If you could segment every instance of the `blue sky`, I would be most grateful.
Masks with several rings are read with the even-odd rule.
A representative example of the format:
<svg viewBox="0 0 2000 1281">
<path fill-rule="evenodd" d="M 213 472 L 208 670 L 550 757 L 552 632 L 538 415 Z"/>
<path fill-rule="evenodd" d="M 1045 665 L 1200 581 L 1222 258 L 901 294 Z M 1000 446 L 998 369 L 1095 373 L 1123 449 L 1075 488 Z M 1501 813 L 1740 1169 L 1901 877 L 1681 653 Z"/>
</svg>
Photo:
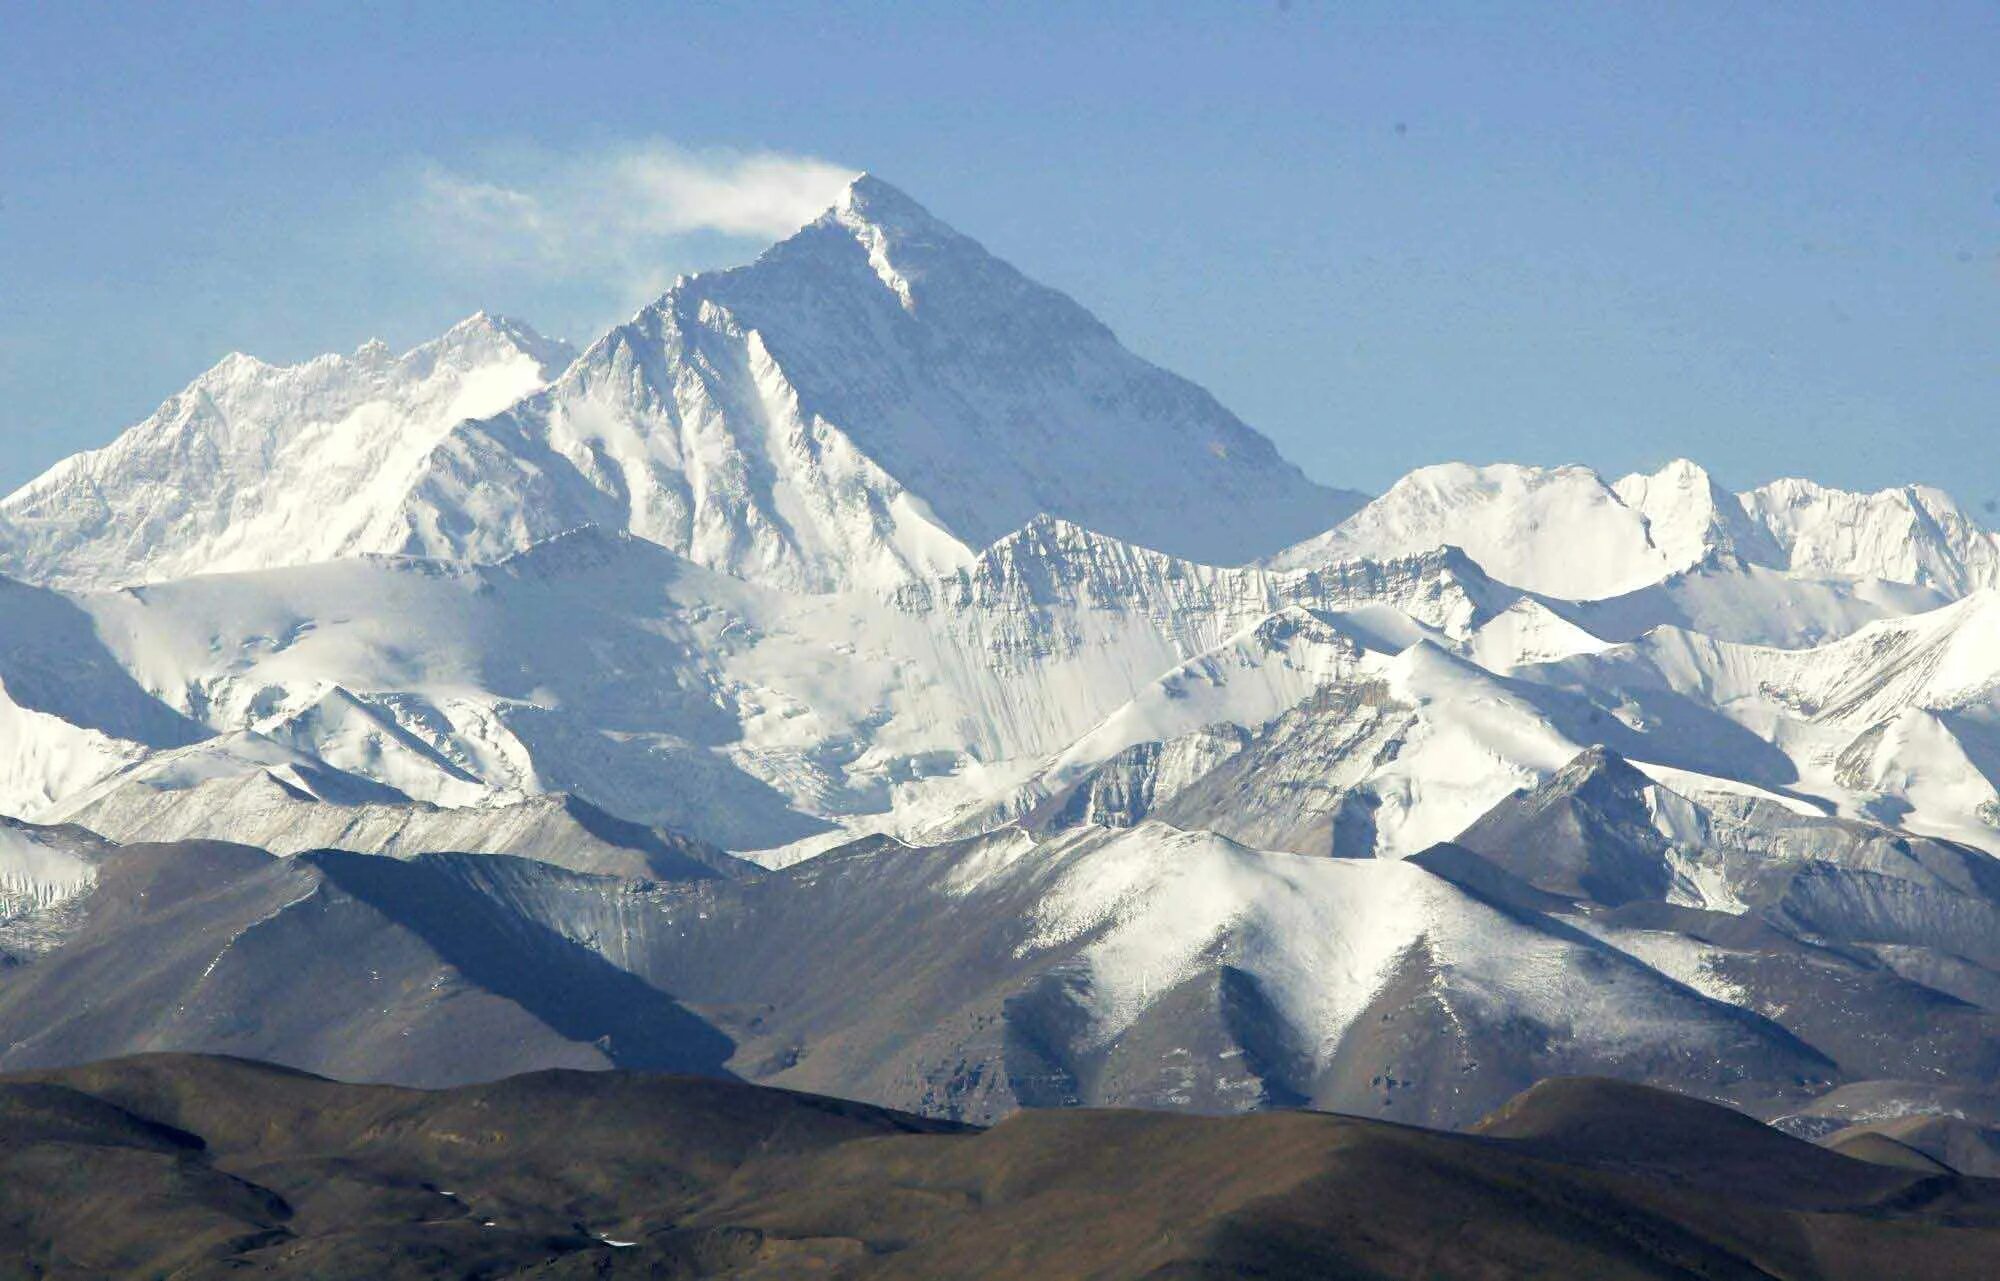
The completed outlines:
<svg viewBox="0 0 2000 1281">
<path fill-rule="evenodd" d="M 1321 480 L 1377 490 L 1412 466 L 1447 459 L 1586 462 L 1611 474 L 1688 454 L 1737 485 L 1795 473 L 1855 487 L 1928 480 L 1977 505 L 2000 501 L 2000 11 L 1991 4 L 1500 5 L 1281 4 L 1063 5 L 53 5 L 0 2 L 0 488 L 113 435 L 231 348 L 286 361 L 380 337 L 409 346 L 483 306 L 584 341 L 678 272 L 742 261 L 825 173 L 873 169 L 1032 275 L 1076 295 L 1139 352 L 1201 382 Z"/>
</svg>

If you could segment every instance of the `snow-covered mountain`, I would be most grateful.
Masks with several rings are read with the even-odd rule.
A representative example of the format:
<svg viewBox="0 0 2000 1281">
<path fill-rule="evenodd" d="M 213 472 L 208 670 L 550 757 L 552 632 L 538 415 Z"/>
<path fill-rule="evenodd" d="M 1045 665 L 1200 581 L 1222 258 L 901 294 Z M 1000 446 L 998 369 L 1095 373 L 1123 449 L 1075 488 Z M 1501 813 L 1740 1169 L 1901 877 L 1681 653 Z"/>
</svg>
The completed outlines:
<svg viewBox="0 0 2000 1281">
<path fill-rule="evenodd" d="M 633 532 L 703 565 L 790 590 L 885 585 L 963 565 L 979 548 L 1044 512 L 1196 560 L 1238 564 L 1331 525 L 1360 499 L 1313 484 L 1203 390 L 1134 356 L 1077 303 L 1028 279 L 882 181 L 864 175 L 823 216 L 746 267 L 688 277 L 571 363 L 569 350 L 514 323 L 478 316 L 399 359 L 378 345 L 282 370 L 232 355 L 110 446 L 67 461 L 0 504 L 0 569 L 43 583 L 104 585 L 385 552 L 492 561 L 583 523 Z"/>
<path fill-rule="evenodd" d="M 1635 593 L 1705 563 L 1773 569 L 1803 578 L 1840 580 L 1866 591 L 1877 582 L 1911 586 L 1953 597 L 2000 581 L 2000 536 L 1982 528 L 1947 495 L 1929 487 L 1911 486 L 1865 494 L 1829 489 L 1802 480 L 1781 480 L 1743 494 L 1730 494 L 1697 464 L 1679 459 L 1657 471 L 1608 482 L 1589 468 L 1448 464 L 1417 469 L 1341 524 L 1268 558 L 1274 568 L 1314 567 L 1358 556 L 1398 556 L 1447 544 L 1461 547 L 1495 579 L 1548 596 L 1583 601 Z"/>
<path fill-rule="evenodd" d="M 348 356 L 328 355 L 294 366 L 273 366 L 241 353 L 231 354 L 111 444 L 67 459 L 0 502 L 0 567 L 29 580 L 72 585 L 122 584 L 205 572 L 306 563 L 370 551 L 391 550 L 409 534 L 398 522 L 398 502 L 456 423 L 502 410 L 561 371 L 575 354 L 564 344 L 542 338 L 521 323 L 480 313 L 400 357 L 376 341 Z"/>
<path fill-rule="evenodd" d="M 980 1118 L 1022 1105 L 1091 1101 L 1217 1109 L 1308 1102 L 1453 1122 L 1552 1070 L 1612 1072 L 1774 1110 L 1846 1081 L 1982 1082 L 2000 1068 L 2000 541 L 1934 490 L 1846 494 L 1789 480 L 1737 495 L 1690 461 L 1611 481 L 1583 467 L 1430 466 L 1365 505 L 1309 482 L 1199 389 L 1134 357 L 1074 303 L 1029 281 L 886 185 L 862 178 L 823 216 L 745 268 L 692 277 L 579 355 L 483 316 L 399 359 L 378 348 L 278 370 L 235 356 L 110 446 L 60 465 L 0 508 L 0 641 L 0 963 L 0 1063 L 170 1045 L 264 1053 L 320 1069 L 435 1082 L 508 1064 L 679 1064 Z M 270 1013 L 325 984 L 332 1019 Z"/>
<path fill-rule="evenodd" d="M 2000 587 L 2000 536 L 1985 529 L 1944 492 L 1925 486 L 1906 486 L 1862 494 L 1826 488 L 1805 480 L 1779 480 L 1741 496 L 1748 513 L 1782 548 L 1790 568 L 1800 572 L 1917 584 L 1956 595 L 1982 587 Z"/>
<path fill-rule="evenodd" d="M 1629 506 L 1595 473 L 1583 467 L 1544 469 L 1505 464 L 1481 467 L 1449 463 L 1414 471 L 1342 524 L 1272 558 L 1274 568 L 1304 568 L 1356 558 L 1407 555 L 1447 544 L 1459 546 L 1495 578 L 1524 589 L 1572 599 L 1591 599 L 1636 590 L 1683 566 L 1671 554 L 1686 551 L 1686 528 L 1676 528 L 1665 547 L 1654 539 L 1647 515 Z"/>
</svg>

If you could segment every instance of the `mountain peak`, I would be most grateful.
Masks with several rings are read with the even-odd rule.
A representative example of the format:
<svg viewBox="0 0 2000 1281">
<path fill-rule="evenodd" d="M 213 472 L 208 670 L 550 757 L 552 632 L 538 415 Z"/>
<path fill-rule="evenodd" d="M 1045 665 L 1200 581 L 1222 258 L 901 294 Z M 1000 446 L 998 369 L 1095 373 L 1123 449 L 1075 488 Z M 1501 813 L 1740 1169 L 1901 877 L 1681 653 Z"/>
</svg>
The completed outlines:
<svg viewBox="0 0 2000 1281">
<path fill-rule="evenodd" d="M 1807 480 L 1788 477 L 1737 496 L 1749 516 L 1766 530 L 1784 558 L 1779 562 L 1793 572 L 1825 577 L 1869 578 L 1934 587 L 1954 595 L 2000 583 L 2000 535 L 1984 529 L 1945 492 L 1926 486 L 1906 485 L 1865 493 L 1830 488 Z"/>
<path fill-rule="evenodd" d="M 573 348 L 563 340 L 547 338 L 525 323 L 506 316 L 480 310 L 450 327 L 445 333 L 405 354 L 400 361 L 413 365 L 428 361 L 478 362 L 506 357 L 516 352 L 535 361 L 544 382 L 554 378 L 576 357 Z"/>
<path fill-rule="evenodd" d="M 1355 499 L 1313 484 L 1203 390 L 1136 357 L 1073 299 L 1029 279 L 877 176 L 860 174 L 818 219 L 743 267 L 690 276 L 572 361 L 569 349 L 506 317 L 480 311 L 401 359 L 329 357 L 292 370 L 254 369 L 161 415 L 143 448 L 123 448 L 99 470 L 113 512 L 84 508 L 50 488 L 46 512 L 0 565 L 90 583 L 373 551 L 488 561 L 586 521 L 644 536 L 700 565 L 781 587 L 815 591 L 893 586 L 949 572 L 1042 511 L 1123 542 L 1208 564 L 1241 563 L 1334 523 Z M 177 514 L 165 521 L 145 515 L 159 501 Z M 188 458 L 223 480 L 194 477 Z"/>
<path fill-rule="evenodd" d="M 1625 504 L 1645 517 L 1651 539 L 1677 571 L 1703 563 L 1712 553 L 1721 552 L 1748 563 L 1774 566 L 1783 564 L 1783 555 L 1764 527 L 1752 520 L 1737 497 L 1715 482 L 1711 474 L 1693 461 L 1680 457 L 1650 474 L 1635 473 L 1618 480 L 1612 488 Z"/>
<path fill-rule="evenodd" d="M 940 228 L 945 227 L 929 211 L 907 194 L 871 173 L 862 172 L 844 189 L 831 211 L 844 221 L 863 222 L 879 226 Z"/>
<path fill-rule="evenodd" d="M 990 288 L 989 257 L 977 244 L 941 221 L 908 195 L 871 174 L 863 173 L 850 183 L 830 210 L 802 235 L 808 235 L 816 229 L 834 226 L 853 236 L 867 253 L 869 265 L 881 282 L 895 294 L 904 311 L 913 312 L 918 305 L 917 284 L 949 261 L 951 270 L 972 270 L 980 276 L 979 288 Z"/>
<path fill-rule="evenodd" d="M 109 586 L 203 572 L 255 569 L 367 552 L 403 550 L 409 525 L 380 495 L 409 492 L 429 456 L 456 424 L 493 415 L 541 387 L 571 360 L 570 349 L 517 322 L 480 312 L 400 356 L 376 339 L 349 355 L 330 354 L 282 367 L 233 352 L 108 445 L 63 461 L 0 502 L 0 518 L 10 526 L 4 557 L 8 570 L 33 580 L 71 586 Z"/>
<path fill-rule="evenodd" d="M 1543 792 L 1551 795 L 1580 793 L 1587 789 L 1608 788 L 1616 791 L 1637 793 L 1653 785 L 1652 780 L 1628 762 L 1622 755 L 1602 744 L 1588 746 L 1544 785 Z"/>
<path fill-rule="evenodd" d="M 1503 799 L 1456 838 L 1456 842 L 1546 892 L 1613 905 L 1637 899 L 1665 899 L 1675 877 L 1666 858 L 1669 842 L 1653 823 L 1650 798 L 1658 785 L 1612 750 L 1599 745 L 1585 749 L 1539 787 Z"/>
</svg>

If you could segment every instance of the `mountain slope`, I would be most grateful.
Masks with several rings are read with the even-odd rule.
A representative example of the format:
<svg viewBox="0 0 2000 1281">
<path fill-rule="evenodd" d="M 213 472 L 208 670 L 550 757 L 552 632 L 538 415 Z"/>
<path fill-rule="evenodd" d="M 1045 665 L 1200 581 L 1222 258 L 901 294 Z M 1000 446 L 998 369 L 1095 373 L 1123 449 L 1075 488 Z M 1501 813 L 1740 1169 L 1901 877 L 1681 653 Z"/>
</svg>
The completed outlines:
<svg viewBox="0 0 2000 1281">
<path fill-rule="evenodd" d="M 59 944 L 0 977 L 0 1063 L 47 1066 L 143 1049 L 193 1048 L 262 1057 L 359 1078 L 431 1084 L 488 1079 L 497 1073 L 545 1067 L 644 1066 L 714 1073 L 729 1053 L 728 1040 L 665 994 L 466 883 L 506 883 L 506 864 L 558 881 L 578 874 L 493 854 L 401 859 L 321 851 L 281 859 L 247 846 L 191 842 L 114 847 L 94 860 L 94 876 L 68 903 L 73 918 Z"/>
<path fill-rule="evenodd" d="M 1879 579 L 1930 587 L 1955 596 L 1983 587 L 2000 587 L 2000 535 L 1983 529 L 1945 493 L 1927 486 L 1907 486 L 1868 493 L 1841 491 L 1798 479 L 1778 480 L 1740 496 L 1746 509 L 1782 549 L 1790 568 L 1801 573 Z"/>
<path fill-rule="evenodd" d="M 39 1066 L 160 1047 L 250 1054 L 313 1070 L 417 1084 L 472 1080 L 531 1066 L 680 1066 L 849 1095 L 954 1117 L 994 1118 L 1018 1107 L 1080 1102 L 1226 1111 L 1304 1102 L 1455 1125 L 1549 1072 L 1594 1071 L 1665 1084 L 1762 1109 L 1798 1105 L 1835 1067 L 1765 1017 L 1716 1000 L 1563 923 L 1496 904 L 1412 862 L 1276 854 L 1150 822 L 1128 830 L 1081 829 L 1039 843 L 1015 831 L 925 850 L 880 839 L 762 876 L 628 883 L 498 855 L 428 855 L 407 859 L 316 851 L 281 860 L 245 847 L 201 843 L 117 847 L 98 859 L 59 944 L 0 974 L 0 1066 Z"/>
<path fill-rule="evenodd" d="M 76 586 L 114 585 L 211 571 L 295 564 L 392 547 L 406 535 L 394 525 L 394 501 L 454 422 L 497 412 L 561 372 L 574 352 L 513 321 L 480 313 L 399 358 L 379 343 L 284 368 L 233 353 L 108 446 L 67 459 L 0 502 L 0 566 L 31 580 Z"/>
<path fill-rule="evenodd" d="M 1590 599 L 1635 590 L 1680 567 L 1652 538 L 1647 517 L 1628 506 L 1599 476 L 1582 466 L 1547 469 L 1500 464 L 1485 467 L 1445 464 L 1415 470 L 1336 528 L 1273 556 L 1274 568 L 1311 568 L 1351 558 L 1408 556 L 1448 545 L 1460 547 L 1491 576 L 1512 586 L 1568 599 Z"/>
<path fill-rule="evenodd" d="M 636 879 L 699 876 L 735 869 L 736 861 L 712 848 L 664 830 L 622 821 L 575 797 L 548 793 L 513 802 L 447 809 L 402 798 L 348 803 L 327 800 L 299 788 L 274 771 L 262 770 L 215 778 L 184 787 L 156 787 L 130 781 L 64 813 L 64 820 L 117 841 L 227 840 L 252 844 L 283 856 L 318 849 L 398 855 L 445 851 L 513 855 L 576 870 Z"/>
</svg>

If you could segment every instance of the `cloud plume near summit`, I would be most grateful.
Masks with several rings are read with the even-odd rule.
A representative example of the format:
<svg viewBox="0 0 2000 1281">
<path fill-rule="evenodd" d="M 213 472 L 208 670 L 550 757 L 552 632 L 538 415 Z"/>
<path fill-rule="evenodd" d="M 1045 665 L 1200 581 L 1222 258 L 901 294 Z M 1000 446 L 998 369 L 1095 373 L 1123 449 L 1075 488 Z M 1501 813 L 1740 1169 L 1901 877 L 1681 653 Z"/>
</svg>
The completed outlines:
<svg viewBox="0 0 2000 1281">
<path fill-rule="evenodd" d="M 677 241 L 706 234 L 772 240 L 793 232 L 829 205 L 858 171 L 823 159 L 768 150 L 690 149 L 656 137 L 567 154 L 538 148 L 480 168 L 431 163 L 419 171 L 409 208 L 415 234 L 432 252 L 460 259 L 470 268 L 530 273 L 553 280 L 606 282 L 627 291 L 655 292 L 673 273 Z"/>
</svg>

